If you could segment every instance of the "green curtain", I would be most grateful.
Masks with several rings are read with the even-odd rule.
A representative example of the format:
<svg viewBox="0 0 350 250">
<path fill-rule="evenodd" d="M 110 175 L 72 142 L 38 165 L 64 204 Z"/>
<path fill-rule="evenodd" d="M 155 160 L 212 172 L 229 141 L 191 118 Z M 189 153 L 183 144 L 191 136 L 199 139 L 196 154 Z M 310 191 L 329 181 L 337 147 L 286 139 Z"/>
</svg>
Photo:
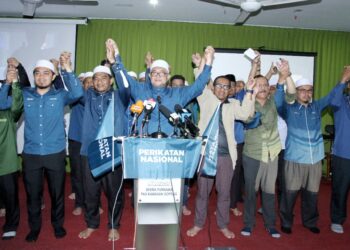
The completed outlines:
<svg viewBox="0 0 350 250">
<path fill-rule="evenodd" d="M 88 25 L 78 25 L 76 59 L 76 68 L 78 73 L 91 70 L 105 58 L 105 47 L 104 43 L 107 38 L 113 38 L 118 44 L 123 61 L 127 69 L 137 72 L 144 71 L 144 57 L 147 51 L 151 51 L 155 58 L 162 58 L 168 61 L 172 69 L 172 74 L 182 74 L 188 79 L 192 80 L 191 56 L 192 52 L 201 52 L 205 46 L 210 45 L 217 48 L 238 48 L 245 49 L 249 47 L 256 48 L 262 47 L 266 50 L 274 50 L 317 53 L 316 67 L 315 90 L 314 96 L 317 99 L 327 94 L 339 79 L 343 66 L 350 63 L 350 33 L 329 31 L 245 26 L 239 26 L 216 24 L 208 24 L 152 21 L 110 20 L 89 20 Z M 332 122 L 330 115 L 326 114 L 323 118 L 324 125 Z"/>
</svg>

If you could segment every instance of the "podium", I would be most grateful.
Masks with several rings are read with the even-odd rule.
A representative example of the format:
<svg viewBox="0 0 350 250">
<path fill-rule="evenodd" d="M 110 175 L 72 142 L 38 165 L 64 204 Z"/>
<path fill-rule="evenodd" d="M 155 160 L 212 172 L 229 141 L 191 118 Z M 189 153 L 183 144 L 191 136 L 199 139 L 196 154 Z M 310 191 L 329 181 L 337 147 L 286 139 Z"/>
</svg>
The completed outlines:
<svg viewBox="0 0 350 250">
<path fill-rule="evenodd" d="M 162 139 L 144 138 L 125 138 L 122 143 L 122 150 L 124 170 L 124 178 L 134 178 L 134 184 L 135 228 L 134 249 L 139 250 L 152 250 L 156 249 L 163 250 L 178 250 L 182 210 L 182 202 L 184 178 L 192 178 L 199 163 L 201 147 L 202 141 L 193 139 L 182 139 L 166 138 Z"/>
</svg>

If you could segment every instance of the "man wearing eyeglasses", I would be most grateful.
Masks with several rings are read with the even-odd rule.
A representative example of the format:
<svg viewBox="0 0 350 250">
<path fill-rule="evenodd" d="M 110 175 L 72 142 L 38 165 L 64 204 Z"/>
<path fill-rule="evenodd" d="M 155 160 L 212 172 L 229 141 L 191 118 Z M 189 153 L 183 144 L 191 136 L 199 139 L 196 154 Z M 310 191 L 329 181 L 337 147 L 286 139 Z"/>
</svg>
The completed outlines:
<svg viewBox="0 0 350 250">
<path fill-rule="evenodd" d="M 127 75 L 126 71 L 120 57 L 118 47 L 114 40 L 108 39 L 106 42 L 106 47 L 108 59 L 112 65 L 112 69 L 117 79 L 118 86 L 130 88 L 131 97 L 134 101 L 141 100 L 143 101 L 151 99 L 161 101 L 161 104 L 168 108 L 170 111 L 174 111 L 174 106 L 178 104 L 184 107 L 192 100 L 201 94 L 209 79 L 214 55 L 214 49 L 209 45 L 205 50 L 205 64 L 206 64 L 202 73 L 192 85 L 179 88 L 168 88 L 167 83 L 169 79 L 170 67 L 166 61 L 162 60 L 156 60 L 151 64 L 150 73 L 151 82 L 149 83 L 140 84 Z M 158 131 L 158 110 L 156 107 L 152 112 L 148 125 L 148 133 L 151 134 Z M 172 134 L 174 129 L 165 116 L 161 115 L 160 116 L 161 131 L 168 135 Z M 139 118 L 139 125 L 144 117 L 144 111 Z"/>
<path fill-rule="evenodd" d="M 217 193 L 216 221 L 219 229 L 224 236 L 229 239 L 235 238 L 235 235 L 228 227 L 230 219 L 230 195 L 231 183 L 236 163 L 237 157 L 236 143 L 234 135 L 234 123 L 236 119 L 244 121 L 253 116 L 254 112 L 254 103 L 255 99 L 252 96 L 254 81 L 249 82 L 247 93 L 244 98 L 242 104 L 237 100 L 228 101 L 229 92 L 231 88 L 231 80 L 226 76 L 218 76 L 213 83 L 208 85 L 203 92 L 197 99 L 200 107 L 201 113 L 199 122 L 200 134 L 203 134 L 217 109 L 218 105 L 220 105 L 219 113 L 218 140 L 217 160 L 216 173 L 215 177 L 209 176 L 202 173 L 198 176 L 197 180 L 198 188 L 196 198 L 196 202 L 194 226 L 187 231 L 187 236 L 192 237 L 196 236 L 204 227 L 207 216 L 207 211 L 210 193 L 215 181 L 215 186 Z"/>
<path fill-rule="evenodd" d="M 279 114 L 286 121 L 288 128 L 285 153 L 284 157 L 285 161 L 285 181 L 286 191 L 282 192 L 280 208 L 281 224 L 281 231 L 287 234 L 292 234 L 293 216 L 294 218 L 293 210 L 299 190 L 301 190 L 301 214 L 303 226 L 315 234 L 319 234 L 320 230 L 317 225 L 319 216 L 317 204 L 319 188 L 322 172 L 322 160 L 324 157 L 324 149 L 323 138 L 321 132 L 321 112 L 329 105 L 333 95 L 333 90 L 331 93 L 317 101 L 313 100 L 313 84 L 309 79 L 302 78 L 295 82 L 296 90 L 296 100 L 293 104 L 289 104 L 283 101 L 284 92 L 283 85 L 278 84 L 275 95 Z"/>
</svg>

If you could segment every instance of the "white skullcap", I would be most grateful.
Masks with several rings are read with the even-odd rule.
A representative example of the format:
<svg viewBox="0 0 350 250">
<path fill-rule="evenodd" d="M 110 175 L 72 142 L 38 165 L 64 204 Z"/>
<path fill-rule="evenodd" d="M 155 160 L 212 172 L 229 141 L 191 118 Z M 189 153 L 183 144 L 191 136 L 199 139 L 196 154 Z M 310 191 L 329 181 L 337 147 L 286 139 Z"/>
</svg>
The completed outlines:
<svg viewBox="0 0 350 250">
<path fill-rule="evenodd" d="M 309 80 L 305 78 L 302 78 L 298 80 L 295 82 L 296 89 L 297 88 L 301 86 L 309 85 L 313 86 L 313 83 Z"/>
<path fill-rule="evenodd" d="M 53 72 L 55 72 L 55 68 L 53 64 L 50 61 L 46 60 L 41 60 L 37 61 L 37 62 L 34 68 L 35 69 L 39 67 L 42 67 L 50 69 Z"/>
<path fill-rule="evenodd" d="M 128 75 L 137 79 L 137 75 L 134 71 L 131 71 L 127 72 Z"/>
<path fill-rule="evenodd" d="M 85 73 L 80 73 L 78 76 L 78 78 L 85 78 Z"/>
<path fill-rule="evenodd" d="M 159 59 L 160 60 L 156 60 L 152 63 L 151 68 L 151 72 L 153 68 L 157 67 L 164 68 L 168 74 L 169 72 L 169 65 L 165 60 Z"/>
<path fill-rule="evenodd" d="M 85 78 L 89 77 L 93 77 L 93 75 L 94 73 L 90 71 L 91 72 L 86 72 L 84 76 Z"/>
<path fill-rule="evenodd" d="M 299 80 L 303 78 L 303 76 L 302 75 L 292 74 L 291 77 L 295 83 Z"/>
<path fill-rule="evenodd" d="M 146 75 L 145 72 L 141 72 L 139 75 L 139 79 L 144 78 L 145 78 Z"/>
<path fill-rule="evenodd" d="M 100 66 L 96 66 L 93 71 L 93 75 L 95 75 L 97 73 L 105 73 L 111 76 L 112 76 L 111 72 L 109 67 L 105 66 L 98 65 Z"/>
</svg>

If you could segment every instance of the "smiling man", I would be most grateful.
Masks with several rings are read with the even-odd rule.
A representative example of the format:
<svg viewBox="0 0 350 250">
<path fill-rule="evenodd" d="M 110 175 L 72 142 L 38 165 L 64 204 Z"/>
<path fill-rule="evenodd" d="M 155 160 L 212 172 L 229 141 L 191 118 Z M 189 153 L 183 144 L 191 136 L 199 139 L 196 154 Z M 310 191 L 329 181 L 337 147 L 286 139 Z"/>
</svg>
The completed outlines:
<svg viewBox="0 0 350 250">
<path fill-rule="evenodd" d="M 101 192 L 102 188 L 106 194 L 108 202 L 108 241 L 114 241 L 119 239 L 119 234 L 118 230 L 120 223 L 124 199 L 123 192 L 116 196 L 122 183 L 122 167 L 116 166 L 114 171 L 106 174 L 99 178 L 93 178 L 90 169 L 87 157 L 88 153 L 88 148 L 91 142 L 96 139 L 97 134 L 101 125 L 105 114 L 109 105 L 114 105 L 114 122 L 113 127 L 115 136 L 120 136 L 124 135 L 125 120 L 124 113 L 129 99 L 126 99 L 128 95 L 124 92 L 125 88 L 115 92 L 112 87 L 113 83 L 112 74 L 109 67 L 103 66 L 96 66 L 93 72 L 93 87 L 88 89 L 85 94 L 83 102 L 84 104 L 84 111 L 82 131 L 82 144 L 80 153 L 82 157 L 82 173 L 84 197 L 85 216 L 86 228 L 78 234 L 80 239 L 88 239 L 100 225 L 100 217 L 99 208 Z M 115 210 L 112 208 L 116 198 Z"/>
<path fill-rule="evenodd" d="M 62 238 L 67 234 L 63 227 L 64 219 L 64 196 L 65 166 L 65 159 L 66 155 L 65 150 L 66 144 L 64 124 L 64 109 L 65 105 L 71 104 L 83 95 L 83 90 L 79 81 L 72 72 L 69 52 L 63 52 L 60 57 L 62 71 L 62 75 L 66 77 L 67 81 L 65 81 L 68 91 L 64 89 L 55 89 L 52 84 L 56 76 L 54 66 L 49 60 L 39 60 L 34 69 L 34 73 L 35 88 L 23 88 L 24 110 L 25 123 L 24 134 L 24 147 L 22 155 L 23 163 L 23 176 L 27 197 L 28 220 L 30 229 L 29 233 L 26 237 L 26 241 L 31 242 L 36 241 L 40 233 L 42 221 L 41 216 L 41 201 L 43 193 L 44 172 L 47 177 L 52 206 L 51 211 L 51 222 L 54 229 L 54 234 L 56 238 Z"/>
<path fill-rule="evenodd" d="M 234 138 L 234 123 L 236 119 L 244 121 L 253 116 L 254 112 L 254 98 L 252 95 L 254 84 L 254 80 L 247 86 L 248 90 L 243 100 L 242 104 L 237 100 L 228 101 L 229 91 L 232 87 L 230 79 L 226 76 L 218 76 L 211 85 L 211 83 L 204 89 L 203 94 L 197 98 L 201 112 L 199 123 L 200 133 L 202 136 L 210 122 L 213 118 L 213 116 L 219 105 L 218 132 L 218 139 L 216 172 L 215 176 L 207 176 L 204 172 L 199 175 L 197 179 L 198 189 L 196 197 L 196 203 L 194 225 L 186 232 L 188 237 L 194 237 L 204 228 L 207 216 L 209 196 L 215 180 L 215 187 L 217 191 L 216 223 L 223 236 L 229 239 L 235 238 L 235 234 L 228 228 L 230 220 L 230 193 L 231 183 L 235 167 L 237 157 L 236 142 Z"/>
<path fill-rule="evenodd" d="M 291 235 L 294 215 L 293 211 L 299 190 L 301 190 L 301 214 L 303 226 L 316 235 L 321 232 L 317 225 L 319 217 L 317 204 L 319 188 L 322 174 L 322 160 L 324 157 L 324 149 L 323 138 L 321 132 L 321 116 L 322 112 L 330 103 L 334 94 L 334 90 L 324 97 L 318 100 L 313 100 L 313 82 L 305 78 L 297 80 L 295 85 L 297 90 L 295 103 L 291 104 L 283 101 L 284 97 L 283 85 L 278 84 L 275 96 L 279 114 L 286 121 L 288 128 L 285 153 L 284 157 L 285 161 L 285 180 L 286 192 L 282 192 L 280 208 L 281 224 L 281 231 Z"/>
<path fill-rule="evenodd" d="M 169 79 L 170 67 L 166 61 L 162 60 L 156 60 L 151 64 L 150 73 L 151 83 L 140 84 L 127 75 L 124 65 L 122 64 L 117 45 L 113 39 L 106 40 L 107 58 L 112 64 L 112 69 L 117 79 L 118 86 L 124 88 L 130 88 L 131 97 L 134 101 L 141 100 L 143 101 L 151 99 L 156 100 L 160 100 L 162 105 L 166 106 L 170 111 L 174 111 L 174 106 L 178 104 L 184 107 L 192 100 L 201 94 L 206 85 L 209 80 L 214 54 L 214 49 L 209 45 L 205 50 L 205 66 L 202 73 L 192 85 L 179 88 L 168 88 L 167 83 Z M 158 131 L 158 108 L 155 108 L 152 113 L 148 126 L 148 132 L 151 134 Z M 161 130 L 168 135 L 172 134 L 174 129 L 172 125 L 168 122 L 168 118 L 161 114 L 160 117 Z M 139 125 L 141 122 L 145 112 L 144 111 L 138 119 Z"/>
</svg>

